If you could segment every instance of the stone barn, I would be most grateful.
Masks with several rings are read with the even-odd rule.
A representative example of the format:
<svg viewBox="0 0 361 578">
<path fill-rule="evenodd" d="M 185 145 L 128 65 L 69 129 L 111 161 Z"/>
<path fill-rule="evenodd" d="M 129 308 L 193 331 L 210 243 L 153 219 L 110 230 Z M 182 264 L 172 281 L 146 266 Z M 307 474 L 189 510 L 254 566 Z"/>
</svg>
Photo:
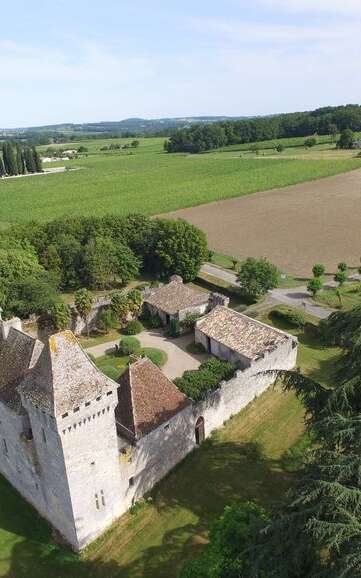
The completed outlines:
<svg viewBox="0 0 361 578">
<path fill-rule="evenodd" d="M 143 294 L 144 306 L 152 315 L 159 315 L 163 325 L 168 325 L 172 319 L 182 321 L 188 313 L 193 313 L 202 315 L 208 310 L 210 298 L 210 294 L 196 289 L 191 286 L 183 283 L 182 277 L 174 275 L 171 279 L 169 283 L 158 288 L 148 290 Z"/>
</svg>

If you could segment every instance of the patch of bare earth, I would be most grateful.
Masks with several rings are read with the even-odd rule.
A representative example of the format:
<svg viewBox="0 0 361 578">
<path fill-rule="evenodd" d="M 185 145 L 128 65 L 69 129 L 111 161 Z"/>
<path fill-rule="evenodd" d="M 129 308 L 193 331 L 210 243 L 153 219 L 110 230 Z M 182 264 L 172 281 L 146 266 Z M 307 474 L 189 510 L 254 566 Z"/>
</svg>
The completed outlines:
<svg viewBox="0 0 361 578">
<path fill-rule="evenodd" d="M 251 256 L 260 257 L 265 256 L 278 265 L 282 271 L 299 276 L 310 276 L 312 267 L 315 262 L 323 262 L 329 272 L 334 271 L 338 262 L 345 261 L 351 266 L 359 266 L 361 253 L 361 168 L 347 173 L 286 187 L 180 210 L 168 214 L 167 216 L 183 218 L 199 227 L 207 233 L 210 248 L 221 253 L 232 255 L 241 259 Z"/>
</svg>

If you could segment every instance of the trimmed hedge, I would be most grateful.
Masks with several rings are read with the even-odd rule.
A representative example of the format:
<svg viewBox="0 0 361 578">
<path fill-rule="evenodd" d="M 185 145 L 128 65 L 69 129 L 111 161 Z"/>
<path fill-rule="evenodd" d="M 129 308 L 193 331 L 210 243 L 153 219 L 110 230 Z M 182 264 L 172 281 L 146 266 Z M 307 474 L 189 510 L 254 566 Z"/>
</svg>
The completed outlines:
<svg viewBox="0 0 361 578">
<path fill-rule="evenodd" d="M 272 310 L 269 314 L 270 318 L 273 319 L 279 320 L 286 323 L 291 326 L 299 328 L 303 328 L 306 324 L 306 320 L 305 316 L 301 311 L 297 311 L 291 308 L 281 306 L 281 307 Z"/>
<path fill-rule="evenodd" d="M 153 363 L 159 367 L 162 367 L 166 362 L 168 358 L 167 354 L 162 350 L 161 349 L 153 348 L 143 348 L 142 350 L 142 354 L 152 361 Z"/>
<path fill-rule="evenodd" d="M 126 335 L 130 336 L 138 334 L 142 332 L 144 328 L 141 322 L 137 320 L 132 320 L 127 323 L 127 325 L 122 329 L 122 333 Z"/>
<path fill-rule="evenodd" d="M 133 354 L 136 355 L 140 354 L 141 350 L 141 345 L 138 339 L 134 337 L 128 336 L 122 339 L 119 344 L 118 351 L 119 355 L 129 355 Z"/>
<path fill-rule="evenodd" d="M 231 379 L 234 375 L 237 369 L 235 365 L 229 362 L 220 360 L 214 357 L 201 364 L 198 370 L 193 370 L 185 371 L 181 378 L 177 378 L 173 381 L 181 391 L 187 396 L 195 401 L 204 400 L 208 392 L 216 390 L 222 381 Z"/>
</svg>

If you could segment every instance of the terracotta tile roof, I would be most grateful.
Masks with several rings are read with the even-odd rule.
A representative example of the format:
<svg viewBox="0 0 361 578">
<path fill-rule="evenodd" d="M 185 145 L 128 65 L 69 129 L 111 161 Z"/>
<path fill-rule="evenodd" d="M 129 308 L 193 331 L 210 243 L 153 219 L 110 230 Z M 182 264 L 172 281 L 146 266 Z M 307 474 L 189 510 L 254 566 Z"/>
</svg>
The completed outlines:
<svg viewBox="0 0 361 578">
<path fill-rule="evenodd" d="M 40 341 L 23 332 L 11 327 L 6 339 L 0 341 L 0 400 L 8 405 L 13 409 L 17 411 L 21 409 L 21 399 L 17 387 L 26 373 L 31 369 L 36 362 L 41 352 L 43 345 Z"/>
<path fill-rule="evenodd" d="M 127 370 L 121 377 L 119 381 L 118 398 L 119 402 L 116 411 L 116 422 L 125 428 L 133 439 L 138 439 L 148 434 L 186 407 L 190 402 L 164 374 L 160 369 L 147 358 L 142 358 L 129 366 Z"/>
<path fill-rule="evenodd" d="M 204 334 L 232 350 L 251 360 L 256 360 L 265 352 L 274 350 L 279 344 L 284 342 L 289 339 L 294 339 L 291 335 L 264 324 L 234 310 L 221 306 L 217 306 L 207 315 L 197 322 L 197 328 Z"/>
<path fill-rule="evenodd" d="M 209 293 L 198 291 L 189 285 L 185 285 L 182 281 L 175 280 L 157 289 L 152 293 L 144 296 L 144 301 L 170 315 L 176 314 L 177 312 L 186 308 L 200 305 L 208 303 L 210 297 Z"/>
<path fill-rule="evenodd" d="M 91 401 L 111 390 L 117 388 L 117 384 L 98 370 L 88 357 L 71 331 L 64 331 L 51 336 L 45 346 L 34 368 L 25 376 L 20 385 L 22 393 L 41 409 L 53 416 L 57 416 L 73 410 L 87 401 Z"/>
</svg>

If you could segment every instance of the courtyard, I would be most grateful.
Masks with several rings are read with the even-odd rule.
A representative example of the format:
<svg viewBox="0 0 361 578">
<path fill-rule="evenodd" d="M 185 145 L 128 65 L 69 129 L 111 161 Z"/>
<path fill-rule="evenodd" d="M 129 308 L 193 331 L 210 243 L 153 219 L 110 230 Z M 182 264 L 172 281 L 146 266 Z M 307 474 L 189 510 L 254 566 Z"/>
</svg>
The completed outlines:
<svg viewBox="0 0 361 578">
<path fill-rule="evenodd" d="M 194 343 L 194 336 L 192 332 L 175 338 L 169 338 L 163 329 L 146 329 L 136 336 L 145 350 L 158 350 L 166 353 L 166 361 L 162 366 L 162 370 L 168 378 L 172 380 L 183 375 L 185 370 L 194 370 L 198 369 L 199 365 L 209 357 L 206 353 L 192 352 L 192 346 Z M 113 356 L 121 338 L 87 348 L 86 351 L 97 359 L 100 358 L 106 362 L 106 356 Z"/>
</svg>

